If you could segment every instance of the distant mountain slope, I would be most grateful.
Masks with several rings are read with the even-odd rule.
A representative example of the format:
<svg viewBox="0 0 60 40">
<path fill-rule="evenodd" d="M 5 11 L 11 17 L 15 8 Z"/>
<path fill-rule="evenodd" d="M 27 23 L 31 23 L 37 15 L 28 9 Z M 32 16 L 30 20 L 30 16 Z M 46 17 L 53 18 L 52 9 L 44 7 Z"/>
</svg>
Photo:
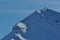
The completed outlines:
<svg viewBox="0 0 60 40">
<path fill-rule="evenodd" d="M 50 9 L 44 8 L 45 9 L 38 10 L 33 13 L 29 16 L 27 17 L 23 20 L 18 23 L 16 23 L 13 27 L 12 31 L 7 35 L 3 38 L 0 40 L 60 40 L 60 13 L 59 13 L 55 11 Z"/>
</svg>

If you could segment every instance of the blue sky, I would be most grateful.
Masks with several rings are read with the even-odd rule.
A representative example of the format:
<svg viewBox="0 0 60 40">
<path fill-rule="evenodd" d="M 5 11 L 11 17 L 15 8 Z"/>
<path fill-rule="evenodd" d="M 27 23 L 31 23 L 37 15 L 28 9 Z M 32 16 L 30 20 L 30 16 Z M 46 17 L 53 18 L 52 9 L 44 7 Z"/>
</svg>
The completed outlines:
<svg viewBox="0 0 60 40">
<path fill-rule="evenodd" d="M 29 15 L 35 10 L 38 10 L 44 7 L 46 7 L 57 11 L 60 12 L 60 0 L 0 0 L 0 38 L 4 37 L 6 35 L 11 31 L 14 24 L 22 20 Z"/>
</svg>

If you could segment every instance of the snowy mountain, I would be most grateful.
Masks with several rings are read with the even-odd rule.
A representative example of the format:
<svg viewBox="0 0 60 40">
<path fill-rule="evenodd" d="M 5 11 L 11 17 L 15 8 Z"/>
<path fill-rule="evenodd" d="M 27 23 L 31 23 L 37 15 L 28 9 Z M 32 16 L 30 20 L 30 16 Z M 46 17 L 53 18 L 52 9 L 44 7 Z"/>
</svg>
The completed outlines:
<svg viewBox="0 0 60 40">
<path fill-rule="evenodd" d="M 33 13 L 27 17 L 23 20 L 18 23 L 16 23 L 13 27 L 11 32 L 3 38 L 0 40 L 60 40 L 60 13 L 53 10 L 46 8 L 44 8 L 40 10 L 37 10 Z"/>
</svg>

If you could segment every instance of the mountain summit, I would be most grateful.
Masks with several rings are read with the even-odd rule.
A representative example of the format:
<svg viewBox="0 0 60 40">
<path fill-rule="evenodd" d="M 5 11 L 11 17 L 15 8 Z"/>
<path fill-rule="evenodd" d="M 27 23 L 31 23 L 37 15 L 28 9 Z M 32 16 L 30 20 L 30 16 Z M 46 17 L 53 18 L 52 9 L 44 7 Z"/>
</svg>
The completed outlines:
<svg viewBox="0 0 60 40">
<path fill-rule="evenodd" d="M 60 40 L 60 13 L 53 10 L 46 8 L 44 8 L 40 10 L 37 10 L 33 13 L 27 17 L 23 20 L 18 23 L 16 23 L 13 27 L 11 32 L 3 38 L 0 40 Z"/>
</svg>

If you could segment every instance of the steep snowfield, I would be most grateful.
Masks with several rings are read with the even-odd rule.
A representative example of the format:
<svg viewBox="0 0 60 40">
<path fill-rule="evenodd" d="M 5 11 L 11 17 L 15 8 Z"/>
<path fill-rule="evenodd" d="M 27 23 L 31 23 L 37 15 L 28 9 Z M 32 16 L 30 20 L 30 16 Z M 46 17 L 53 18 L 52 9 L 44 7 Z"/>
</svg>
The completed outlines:
<svg viewBox="0 0 60 40">
<path fill-rule="evenodd" d="M 2 39 L 0 40 L 11 40 L 11 39 L 14 40 L 15 39 L 16 40 L 60 40 L 60 13 L 57 12 L 50 9 L 44 10 L 46 9 L 42 10 L 38 10 L 41 12 L 36 11 L 29 16 L 25 18 L 25 19 L 14 25 L 14 26 L 11 32 Z M 26 32 L 25 34 L 23 30 L 25 30 Z M 26 23 L 26 27 L 25 25 Z M 20 29 L 24 29 L 22 30 Z M 43 14 L 43 15 L 42 16 L 42 14 Z M 22 22 L 22 23 L 21 24 L 21 22 Z M 26 30 L 26 28 L 27 28 L 27 29 Z M 13 39 L 12 39 L 12 38 L 13 38 Z"/>
</svg>

